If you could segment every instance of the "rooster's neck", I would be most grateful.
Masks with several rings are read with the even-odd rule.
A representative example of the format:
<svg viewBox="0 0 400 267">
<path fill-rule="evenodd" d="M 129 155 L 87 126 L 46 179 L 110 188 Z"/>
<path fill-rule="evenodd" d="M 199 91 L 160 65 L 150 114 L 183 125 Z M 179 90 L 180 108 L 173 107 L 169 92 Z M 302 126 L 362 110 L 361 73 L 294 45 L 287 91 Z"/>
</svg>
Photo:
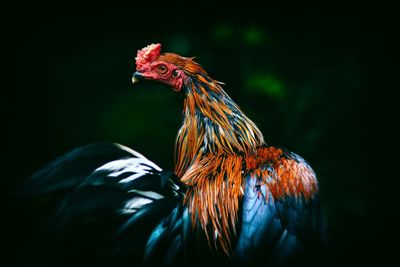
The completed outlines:
<svg viewBox="0 0 400 267">
<path fill-rule="evenodd" d="M 181 177 L 195 160 L 199 160 L 202 156 L 209 155 L 241 155 L 245 156 L 254 153 L 258 147 L 264 144 L 263 136 L 260 130 L 256 126 L 240 109 L 225 92 L 220 85 L 220 83 L 210 78 L 204 74 L 196 74 L 188 82 L 186 96 L 184 104 L 183 122 L 178 134 L 176 144 L 176 174 Z"/>
<path fill-rule="evenodd" d="M 264 144 L 263 137 L 260 131 L 251 120 L 247 118 L 239 108 L 223 90 L 219 84 L 204 74 L 198 74 L 187 81 L 186 96 L 184 103 L 183 123 L 176 140 L 176 159 L 175 172 L 188 187 L 185 202 L 191 214 L 193 224 L 201 226 L 207 236 L 208 241 L 229 254 L 231 250 L 232 238 L 235 234 L 238 214 L 239 200 L 243 194 L 244 172 L 245 159 L 256 154 L 257 148 Z"/>
</svg>

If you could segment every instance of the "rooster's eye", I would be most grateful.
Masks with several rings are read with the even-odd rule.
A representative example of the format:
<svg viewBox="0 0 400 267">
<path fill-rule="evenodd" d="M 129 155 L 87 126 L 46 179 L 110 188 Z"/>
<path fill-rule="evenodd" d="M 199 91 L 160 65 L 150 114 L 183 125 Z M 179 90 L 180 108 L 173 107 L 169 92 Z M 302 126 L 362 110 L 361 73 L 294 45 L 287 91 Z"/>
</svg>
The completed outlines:
<svg viewBox="0 0 400 267">
<path fill-rule="evenodd" d="M 164 65 L 159 65 L 158 68 L 158 72 L 161 74 L 165 74 L 167 71 L 167 67 Z"/>
<path fill-rule="evenodd" d="M 175 69 L 172 73 L 172 78 L 174 78 L 178 76 L 178 71 L 176 70 Z"/>
</svg>

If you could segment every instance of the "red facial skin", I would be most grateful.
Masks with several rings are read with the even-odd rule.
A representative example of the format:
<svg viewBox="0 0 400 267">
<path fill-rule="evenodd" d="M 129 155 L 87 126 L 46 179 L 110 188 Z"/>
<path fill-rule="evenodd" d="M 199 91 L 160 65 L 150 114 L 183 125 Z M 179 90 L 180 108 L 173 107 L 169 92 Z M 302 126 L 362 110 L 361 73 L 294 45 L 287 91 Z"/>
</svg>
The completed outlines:
<svg viewBox="0 0 400 267">
<path fill-rule="evenodd" d="M 161 44 L 152 44 L 138 51 L 136 59 L 136 70 L 140 73 L 143 78 L 150 80 L 154 80 L 162 82 L 170 86 L 174 91 L 179 92 L 183 88 L 184 82 L 187 78 L 186 74 L 174 64 L 160 60 L 156 60 L 160 57 L 161 48 Z"/>
<path fill-rule="evenodd" d="M 161 61 L 154 61 L 143 65 L 136 70 L 146 79 L 151 80 L 156 80 L 164 83 L 170 86 L 173 90 L 177 92 L 181 91 L 182 87 L 183 87 L 184 81 L 187 78 L 183 71 L 179 69 L 176 65 L 169 63 Z"/>
</svg>

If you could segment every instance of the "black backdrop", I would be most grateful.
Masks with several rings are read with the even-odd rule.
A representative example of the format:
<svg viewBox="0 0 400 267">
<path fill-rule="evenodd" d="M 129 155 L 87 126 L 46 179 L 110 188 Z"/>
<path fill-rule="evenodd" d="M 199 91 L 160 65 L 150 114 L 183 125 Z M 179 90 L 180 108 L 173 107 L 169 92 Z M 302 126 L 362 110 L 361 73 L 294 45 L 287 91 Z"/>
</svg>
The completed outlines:
<svg viewBox="0 0 400 267">
<path fill-rule="evenodd" d="M 136 149 L 164 168 L 172 168 L 174 143 L 181 117 L 182 97 L 165 87 L 144 82 L 132 87 L 130 78 L 134 70 L 134 59 L 137 50 L 153 42 L 162 42 L 163 50 L 196 57 L 213 78 L 225 82 L 227 92 L 262 130 L 268 144 L 283 146 L 300 154 L 310 162 L 319 177 L 322 201 L 328 220 L 332 245 L 331 264 L 348 264 L 380 263 L 387 260 L 391 253 L 386 238 L 395 234 L 389 203 L 395 202 L 393 189 L 397 183 L 389 178 L 393 177 L 391 157 L 386 151 L 394 144 L 395 135 L 391 135 L 399 122 L 388 115 L 395 114 L 395 100 L 389 93 L 396 85 L 385 85 L 386 81 L 395 76 L 395 62 L 387 51 L 394 45 L 386 39 L 393 33 L 394 18 L 389 10 L 369 9 L 325 8 L 319 11 L 303 8 L 295 11 L 244 9 L 239 13 L 220 12 L 200 5 L 181 9 L 130 6 L 122 10 L 104 8 L 60 6 L 47 11 L 46 7 L 14 7 L 3 21 L 4 31 L 6 81 L 2 87 L 3 153 L 6 159 L 1 182 L 6 194 L 15 190 L 22 181 L 45 163 L 75 147 L 93 142 L 104 141 L 118 142 Z M 18 229 L 14 227 L 7 232 L 11 258 L 23 255 L 19 245 Z M 10 228 L 13 224 L 13 210 L 5 220 Z"/>
</svg>

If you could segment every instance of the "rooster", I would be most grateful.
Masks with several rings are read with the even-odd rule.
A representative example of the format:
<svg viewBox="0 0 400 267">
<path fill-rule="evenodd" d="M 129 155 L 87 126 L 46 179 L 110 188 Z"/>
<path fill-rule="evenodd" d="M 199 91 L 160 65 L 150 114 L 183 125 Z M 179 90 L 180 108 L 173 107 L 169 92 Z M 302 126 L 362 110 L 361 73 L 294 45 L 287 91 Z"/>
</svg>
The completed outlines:
<svg viewBox="0 0 400 267">
<path fill-rule="evenodd" d="M 23 187 L 24 195 L 31 199 L 41 196 L 40 204 L 46 203 L 48 214 L 46 218 L 49 222 L 43 230 L 51 238 L 46 239 L 56 258 L 71 259 L 81 257 L 91 262 L 95 261 L 115 263 L 130 262 L 134 265 L 151 266 L 202 265 L 249 266 L 261 263 L 274 266 L 310 261 L 322 243 L 324 225 L 320 209 L 318 183 L 314 171 L 302 157 L 285 149 L 267 145 L 260 130 L 241 110 L 222 88 L 223 83 L 213 80 L 194 59 L 171 53 L 161 53 L 161 44 L 152 44 L 138 51 L 136 59 L 136 71 L 131 78 L 134 84 L 141 80 L 153 80 L 168 85 L 173 91 L 184 94 L 183 113 L 183 122 L 176 139 L 174 172 L 165 171 L 139 153 L 122 145 L 105 143 L 89 145 L 75 150 L 53 162 L 35 174 Z"/>
</svg>

